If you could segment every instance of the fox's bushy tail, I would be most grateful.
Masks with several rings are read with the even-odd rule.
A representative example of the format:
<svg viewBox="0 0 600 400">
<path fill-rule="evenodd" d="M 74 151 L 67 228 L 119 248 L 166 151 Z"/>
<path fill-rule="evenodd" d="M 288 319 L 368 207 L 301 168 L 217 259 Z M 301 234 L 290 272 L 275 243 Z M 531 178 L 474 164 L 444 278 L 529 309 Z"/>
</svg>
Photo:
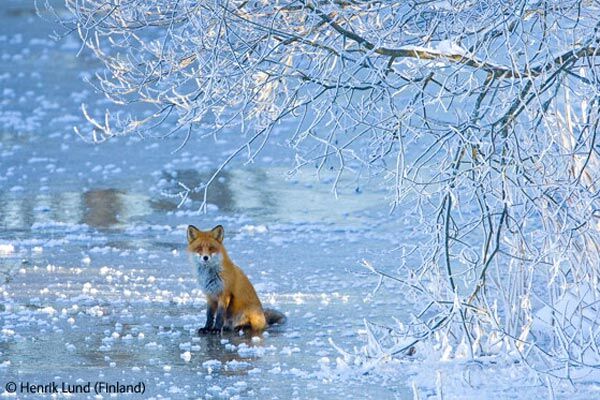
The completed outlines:
<svg viewBox="0 0 600 400">
<path fill-rule="evenodd" d="M 266 308 L 268 309 L 264 309 L 265 318 L 267 322 L 268 325 L 280 324 L 284 324 L 286 322 L 287 318 L 284 314 L 276 310 Z"/>
</svg>

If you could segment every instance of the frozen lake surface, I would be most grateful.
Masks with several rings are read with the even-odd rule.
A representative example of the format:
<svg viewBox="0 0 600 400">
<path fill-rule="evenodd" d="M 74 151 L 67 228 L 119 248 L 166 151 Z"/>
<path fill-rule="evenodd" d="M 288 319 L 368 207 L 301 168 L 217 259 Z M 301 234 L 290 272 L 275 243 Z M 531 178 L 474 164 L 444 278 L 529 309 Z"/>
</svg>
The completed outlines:
<svg viewBox="0 0 600 400">
<path fill-rule="evenodd" d="M 206 178 L 227 155 L 235 139 L 191 141 L 181 152 L 170 154 L 181 142 L 182 136 L 163 140 L 123 138 L 100 145 L 86 143 L 73 133 L 73 125 L 84 126 L 79 105 L 86 101 L 92 112 L 104 110 L 108 103 L 80 80 L 100 67 L 85 53 L 76 59 L 78 44 L 72 37 L 56 43 L 47 37 L 56 27 L 36 17 L 33 2 L 5 0 L 0 7 L 1 88 L 0 119 L 0 323 L 0 375 L 3 381 L 75 384 L 99 379 L 111 383 L 146 383 L 145 398 L 393 398 L 412 398 L 404 379 L 382 385 L 370 377 L 368 386 L 361 380 L 330 380 L 324 372 L 333 367 L 339 354 L 330 342 L 348 351 L 364 343 L 363 317 L 375 320 L 403 314 L 404 300 L 391 292 L 364 302 L 378 279 L 359 266 L 362 257 L 390 266 L 398 261 L 392 250 L 402 229 L 399 221 L 389 218 L 385 192 L 373 187 L 363 190 L 368 181 L 343 181 L 339 201 L 332 194 L 330 177 L 318 182 L 310 173 L 285 179 L 292 157 L 277 141 L 250 168 L 237 164 L 225 171 L 210 193 L 208 214 L 198 214 L 201 195 L 177 209 L 178 199 L 164 195 L 176 191 L 178 180 L 191 186 Z M 222 223 L 226 230 L 225 244 L 232 258 L 249 275 L 265 305 L 279 309 L 288 316 L 288 323 L 259 337 L 198 337 L 195 330 L 204 324 L 204 299 L 194 278 L 185 249 L 185 228 L 190 223 L 206 229 Z"/>
</svg>

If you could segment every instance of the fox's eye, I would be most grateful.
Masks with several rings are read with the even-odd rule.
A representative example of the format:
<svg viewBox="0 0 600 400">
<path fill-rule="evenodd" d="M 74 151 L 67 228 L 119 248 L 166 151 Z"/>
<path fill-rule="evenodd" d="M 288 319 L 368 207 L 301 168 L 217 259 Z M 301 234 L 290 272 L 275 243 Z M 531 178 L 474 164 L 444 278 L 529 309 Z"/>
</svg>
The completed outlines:
<svg viewBox="0 0 600 400">
<path fill-rule="evenodd" d="M 214 246 L 210 246 L 208 249 L 209 253 L 215 253 L 217 251 L 215 247 Z"/>
</svg>

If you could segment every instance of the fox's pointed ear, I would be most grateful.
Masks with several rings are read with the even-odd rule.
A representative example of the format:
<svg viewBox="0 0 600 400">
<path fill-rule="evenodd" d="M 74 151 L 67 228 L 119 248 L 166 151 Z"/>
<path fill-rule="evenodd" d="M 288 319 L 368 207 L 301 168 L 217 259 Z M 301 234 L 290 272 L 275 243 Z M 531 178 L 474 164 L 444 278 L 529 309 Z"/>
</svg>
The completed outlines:
<svg viewBox="0 0 600 400">
<path fill-rule="evenodd" d="M 189 225 L 187 231 L 187 235 L 188 243 L 190 243 L 198 237 L 198 235 L 201 231 L 194 226 L 193 225 Z"/>
<path fill-rule="evenodd" d="M 224 237 L 224 230 L 223 226 L 219 225 L 215 226 L 210 232 L 211 236 L 216 240 L 221 243 L 223 241 Z"/>
</svg>

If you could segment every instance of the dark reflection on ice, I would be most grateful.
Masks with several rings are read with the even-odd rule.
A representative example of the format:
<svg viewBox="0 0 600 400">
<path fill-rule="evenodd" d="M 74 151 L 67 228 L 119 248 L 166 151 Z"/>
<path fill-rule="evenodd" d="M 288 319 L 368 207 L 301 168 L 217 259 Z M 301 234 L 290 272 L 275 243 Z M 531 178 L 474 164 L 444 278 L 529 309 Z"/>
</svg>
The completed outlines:
<svg viewBox="0 0 600 400">
<path fill-rule="evenodd" d="M 9 18 L 18 18 L 35 16 L 36 12 L 34 8 L 33 7 L 29 8 L 22 7 L 16 8 L 12 8 L 12 7 L 4 10 L 5 16 Z"/>
<path fill-rule="evenodd" d="M 321 181 L 317 181 L 313 173 L 300 172 L 291 179 L 287 179 L 287 170 L 283 168 L 255 168 L 233 168 L 222 171 L 209 187 L 206 200 L 209 205 L 214 205 L 221 213 L 242 213 L 263 219 L 268 222 L 281 221 L 293 222 L 336 223 L 346 226 L 366 223 L 368 221 L 358 219 L 351 214 L 385 202 L 385 193 L 374 186 L 369 192 L 359 194 L 354 191 L 354 182 L 346 178 L 341 179 L 337 188 L 343 195 L 337 200 L 333 193 L 333 178 L 329 177 Z M 175 192 L 182 189 L 178 186 L 180 182 L 189 188 L 201 188 L 210 178 L 215 171 L 211 170 L 203 171 L 183 169 L 163 173 L 162 178 L 168 185 L 167 191 Z M 200 189 L 190 193 L 186 208 L 199 209 L 204 199 L 204 191 Z M 175 211 L 178 203 L 172 200 L 161 200 L 156 203 L 156 209 Z"/>
<path fill-rule="evenodd" d="M 121 199 L 122 193 L 114 189 L 105 189 L 103 190 L 95 190 L 84 193 L 83 197 L 85 205 L 85 213 L 83 218 L 83 222 L 91 226 L 98 227 L 106 227 L 117 224 L 119 221 L 118 216 L 122 213 L 123 203 Z"/>
<path fill-rule="evenodd" d="M 128 193 L 122 190 L 112 189 L 98 189 L 88 191 L 83 194 L 84 208 L 83 218 L 80 222 L 96 228 L 107 228 L 117 226 L 122 226 L 136 219 L 152 213 L 153 209 L 150 199 L 146 195 Z"/>
<path fill-rule="evenodd" d="M 220 212 L 233 215 L 240 212 L 272 221 L 283 220 L 293 221 L 336 222 L 352 223 L 352 219 L 330 211 L 342 209 L 348 213 L 365 209 L 383 200 L 383 195 L 374 193 L 356 194 L 352 193 L 338 200 L 332 195 L 329 184 L 315 184 L 313 177 L 305 177 L 304 181 L 287 182 L 280 170 L 254 169 L 233 169 L 225 171 L 211 184 L 207 199 L 208 204 L 216 206 Z M 0 192 L 0 227 L 4 230 L 29 230 L 33 224 L 59 223 L 70 224 L 83 224 L 97 229 L 113 228 L 124 229 L 130 224 L 152 214 L 161 214 L 178 211 L 178 201 L 158 194 L 154 196 L 115 188 L 95 188 L 79 192 L 74 188 L 64 191 L 50 191 L 30 197 L 19 195 L 24 190 Z M 168 177 L 173 190 L 178 190 L 178 181 L 191 188 L 198 187 L 210 177 L 212 173 L 193 170 L 176 170 L 176 177 L 164 173 L 163 179 Z M 204 198 L 204 191 L 193 191 L 182 210 L 198 210 Z"/>
<path fill-rule="evenodd" d="M 264 169 L 256 169 L 244 170 L 225 170 L 220 173 L 217 179 L 212 182 L 207 193 L 207 203 L 216 205 L 221 211 L 232 212 L 257 208 L 262 209 L 265 214 L 271 213 L 277 206 L 277 201 L 273 192 L 268 189 L 268 182 L 272 179 Z M 190 188 L 198 188 L 208 181 L 215 171 L 200 171 L 192 169 L 184 169 L 169 173 L 163 172 L 163 179 L 170 180 L 174 187 L 180 182 Z M 204 190 L 195 190 L 189 194 L 189 199 L 197 205 L 204 201 Z M 160 205 L 166 209 L 176 210 L 178 203 L 162 201 Z"/>
<path fill-rule="evenodd" d="M 111 189 L 95 189 L 79 193 L 75 192 L 65 192 L 39 195 L 32 198 L 18 196 L 13 193 L 0 193 L 0 227 L 4 230 L 29 230 L 33 224 L 59 223 L 70 224 L 85 224 L 94 228 L 103 228 L 120 227 L 134 219 L 152 213 L 152 204 L 147 196 L 135 194 L 130 194 L 122 190 L 110 188 Z"/>
</svg>

